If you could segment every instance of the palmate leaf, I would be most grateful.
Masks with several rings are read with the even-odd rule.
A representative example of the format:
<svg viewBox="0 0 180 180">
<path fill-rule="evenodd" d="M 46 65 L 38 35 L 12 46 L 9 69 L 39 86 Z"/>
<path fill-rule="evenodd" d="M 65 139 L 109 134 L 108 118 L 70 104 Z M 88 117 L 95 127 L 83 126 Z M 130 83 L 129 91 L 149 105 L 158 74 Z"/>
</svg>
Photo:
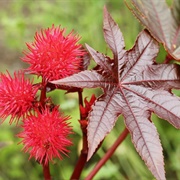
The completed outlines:
<svg viewBox="0 0 180 180">
<path fill-rule="evenodd" d="M 178 0 L 174 0 L 174 3 L 172 8 L 168 7 L 165 0 L 130 0 L 131 3 L 127 3 L 130 9 L 133 13 L 150 32 L 159 42 L 163 43 L 164 47 L 173 58 L 180 61 L 180 8 L 180 1 Z"/>
<path fill-rule="evenodd" d="M 133 48 L 128 51 L 124 50 L 124 42 L 122 34 L 119 29 L 118 25 L 114 21 L 105 8 L 104 11 L 104 36 L 106 41 L 113 53 L 113 58 L 108 57 L 103 54 L 98 52 L 91 47 L 87 45 L 86 46 L 89 52 L 97 64 L 96 68 L 92 70 L 86 70 L 66 78 L 54 81 L 52 83 L 73 87 L 86 88 L 92 88 L 101 87 L 104 92 L 96 101 L 89 115 L 89 121 L 87 129 L 88 133 L 88 144 L 89 148 L 88 155 L 88 160 L 92 156 L 99 144 L 112 129 L 119 115 L 123 115 L 125 124 L 131 135 L 132 141 L 136 149 L 156 179 L 165 179 L 164 163 L 161 144 L 157 130 L 150 118 L 153 111 L 160 117 L 165 119 L 170 123 L 177 128 L 180 128 L 180 113 L 179 109 L 180 105 L 180 99 L 171 93 L 172 88 L 180 89 L 179 66 L 174 64 L 156 64 L 154 60 L 156 58 L 159 48 L 157 41 L 152 38 L 149 33 L 145 30 L 140 33 Z"/>
</svg>

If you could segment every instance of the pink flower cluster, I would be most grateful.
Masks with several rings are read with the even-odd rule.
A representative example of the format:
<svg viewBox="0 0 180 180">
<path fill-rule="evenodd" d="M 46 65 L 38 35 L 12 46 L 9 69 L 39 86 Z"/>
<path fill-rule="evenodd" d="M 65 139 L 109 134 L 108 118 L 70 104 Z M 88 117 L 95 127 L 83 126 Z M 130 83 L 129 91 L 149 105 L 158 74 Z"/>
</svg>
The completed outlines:
<svg viewBox="0 0 180 180">
<path fill-rule="evenodd" d="M 31 43 L 27 43 L 27 46 L 29 50 L 28 52 L 24 52 L 26 56 L 21 60 L 30 64 L 29 71 L 33 74 L 34 74 L 44 77 L 42 78 L 48 81 L 60 79 L 73 74 L 79 72 L 81 68 L 80 67 L 82 63 L 82 57 L 85 53 L 86 52 L 82 50 L 82 48 L 81 44 L 77 44 L 80 38 L 77 36 L 73 36 L 73 31 L 69 34 L 66 36 L 64 36 L 65 32 L 65 29 L 60 29 L 59 27 L 55 28 L 53 25 L 52 28 L 44 29 L 46 30 L 39 32 L 41 33 L 36 33 L 35 37 L 35 42 Z"/>
<path fill-rule="evenodd" d="M 52 161 L 54 157 L 59 157 L 57 158 L 62 159 L 60 152 L 66 155 L 68 151 L 65 147 L 72 145 L 72 143 L 68 138 L 69 134 L 71 133 L 71 129 L 66 121 L 69 120 L 69 116 L 65 116 L 59 112 L 58 107 L 57 105 L 51 112 L 46 108 L 41 111 L 43 112 L 39 112 L 37 109 L 35 114 L 27 117 L 24 121 L 23 125 L 24 131 L 17 135 L 21 138 L 23 138 L 22 142 L 24 145 L 24 151 L 30 153 L 30 158 L 35 156 L 35 158 L 38 162 L 47 164 L 49 162 L 47 161 Z"/>
<path fill-rule="evenodd" d="M 46 95 L 39 98 L 37 96 L 37 91 L 40 90 L 43 94 L 42 89 L 46 89 L 48 81 L 60 79 L 78 72 L 81 71 L 82 57 L 86 52 L 82 50 L 82 46 L 78 44 L 79 38 L 77 35 L 73 35 L 73 31 L 65 37 L 65 29 L 62 29 L 53 25 L 52 27 L 35 34 L 35 42 L 27 44 L 29 51 L 26 51 L 22 60 L 28 63 L 30 67 L 25 71 L 29 74 L 33 74 L 42 77 L 42 83 L 37 84 L 33 84 L 33 81 L 26 79 L 24 71 L 19 71 L 14 73 L 14 77 L 9 74 L 11 73 L 0 74 L 0 117 L 4 123 L 5 119 L 11 118 L 9 119 L 11 125 L 14 121 L 18 126 L 20 119 L 22 119 L 21 124 L 23 131 L 17 135 L 21 138 L 24 146 L 23 150 L 30 153 L 30 158 L 34 157 L 38 161 L 43 164 L 53 160 L 56 157 L 62 159 L 62 154 L 67 155 L 68 151 L 67 146 L 73 145 L 68 136 L 73 132 L 67 121 L 71 118 L 68 116 L 64 116 L 59 110 L 59 106 L 55 106 L 52 102 L 51 106 L 46 104 Z"/>
<path fill-rule="evenodd" d="M 9 73 L 5 74 L 1 73 L 0 76 L 0 117 L 1 117 L 3 121 L 9 116 L 11 116 L 10 120 L 10 124 L 14 121 L 18 123 L 18 122 L 21 117 L 25 117 L 28 113 L 33 107 L 33 106 L 36 101 L 36 94 L 38 90 L 38 86 L 33 86 L 31 81 L 29 79 L 27 80 L 25 79 L 24 74 L 22 71 L 18 71 L 20 72 L 14 73 L 14 77 L 13 79 Z"/>
</svg>

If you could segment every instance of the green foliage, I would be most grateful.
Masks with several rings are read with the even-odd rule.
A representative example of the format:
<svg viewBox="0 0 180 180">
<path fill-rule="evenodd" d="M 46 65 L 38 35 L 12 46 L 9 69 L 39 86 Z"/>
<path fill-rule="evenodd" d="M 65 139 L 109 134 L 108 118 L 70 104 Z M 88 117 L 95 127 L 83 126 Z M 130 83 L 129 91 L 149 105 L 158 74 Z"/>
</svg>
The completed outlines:
<svg viewBox="0 0 180 180">
<path fill-rule="evenodd" d="M 106 5 L 113 18 L 119 25 L 126 41 L 126 49 L 129 49 L 134 43 L 136 37 L 142 27 L 125 5 L 123 1 L 111 0 L 60 0 L 34 0 L 30 1 L 20 0 L 1 0 L 2 5 L 0 8 L 1 29 L 0 31 L 3 36 L 2 42 L 7 48 L 7 54 L 10 47 L 11 49 L 19 54 L 25 47 L 25 42 L 32 42 L 35 31 L 52 26 L 52 24 L 59 25 L 66 28 L 69 33 L 72 29 L 81 36 L 81 43 L 87 43 L 94 48 L 105 53 L 110 53 L 104 42 L 102 27 L 102 14 L 103 6 Z M 5 145 L 0 148 L 0 180 L 26 180 L 42 179 L 42 170 L 40 165 L 33 160 L 28 161 L 28 154 L 24 154 L 21 150 L 22 146 L 17 145 L 20 140 L 14 135 L 21 131 L 14 126 L 16 125 L 9 126 L 7 122 L 0 126 L 0 144 L 2 141 Z M 135 150 L 130 140 L 129 136 L 117 150 L 114 155 L 98 173 L 95 179 L 111 179 L 116 180 L 135 179 L 146 180 L 153 179 L 152 175 L 147 169 Z M 72 136 L 74 144 L 71 148 L 70 158 L 65 157 L 63 161 L 55 161 L 51 168 L 52 175 L 54 179 L 61 180 L 69 179 L 75 165 L 80 149 L 78 144 L 81 144 L 81 132 L 78 121 L 79 117 L 77 94 L 73 93 L 64 96 L 64 91 L 56 91 L 48 95 L 53 95 L 53 99 L 56 104 L 60 103 L 61 107 L 66 115 L 71 114 L 72 117 L 71 122 L 75 132 Z M 180 167 L 179 163 L 180 157 L 180 148 L 178 131 L 170 125 L 157 117 L 153 115 L 153 120 L 156 125 L 160 135 L 164 149 L 165 162 L 166 166 L 166 174 L 168 179 L 180 179 Z M 82 175 L 83 180 L 97 162 L 104 154 L 112 144 L 124 128 L 122 116 L 120 117 L 113 131 L 107 137 L 104 142 L 102 147 L 98 152 L 88 163 Z M 162 48 L 158 57 L 158 62 L 165 58 L 165 52 Z M 83 95 L 88 98 L 91 94 L 92 90 L 86 90 Z M 100 92 L 98 89 L 95 94 L 99 96 Z M 1 71 L 4 71 L 1 66 Z M 0 61 L 1 64 L 5 63 Z"/>
</svg>

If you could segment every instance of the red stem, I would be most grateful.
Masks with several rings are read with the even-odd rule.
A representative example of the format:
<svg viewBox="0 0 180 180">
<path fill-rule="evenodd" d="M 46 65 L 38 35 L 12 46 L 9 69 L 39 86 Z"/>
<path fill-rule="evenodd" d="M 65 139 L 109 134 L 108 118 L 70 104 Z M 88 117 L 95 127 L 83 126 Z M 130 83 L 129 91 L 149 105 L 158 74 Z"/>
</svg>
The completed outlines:
<svg viewBox="0 0 180 180">
<path fill-rule="evenodd" d="M 84 126 L 82 122 L 81 127 L 83 135 L 83 145 L 80 156 L 79 157 L 78 161 L 76 165 L 72 175 L 70 179 L 72 180 L 79 179 L 83 169 L 86 163 L 87 159 L 88 148 L 87 139 L 87 125 Z M 80 122 L 81 124 L 81 119 Z M 87 122 L 86 119 L 85 121 Z"/>
<path fill-rule="evenodd" d="M 82 148 L 81 153 L 79 157 L 78 161 L 76 165 L 72 175 L 70 179 L 73 180 L 81 179 L 80 178 L 80 176 L 83 169 L 86 163 L 87 159 L 87 151 L 84 151 Z"/>
<path fill-rule="evenodd" d="M 72 174 L 70 179 L 72 180 L 79 179 L 82 171 L 86 163 L 87 159 L 88 146 L 87 141 L 87 120 L 83 120 L 82 117 L 83 119 L 81 112 L 80 113 L 80 118 L 81 120 L 79 121 L 81 125 L 81 128 L 83 136 L 83 145 L 80 156 L 79 157 L 78 161 L 73 172 L 73 174 Z M 78 92 L 79 101 L 79 105 L 83 106 L 82 90 L 81 88 Z"/>
<path fill-rule="evenodd" d="M 167 54 L 165 60 L 164 59 L 164 64 L 169 64 L 172 59 L 173 61 L 173 57 L 169 54 Z"/>
<path fill-rule="evenodd" d="M 113 145 L 107 152 L 103 158 L 99 161 L 95 167 L 85 179 L 86 180 L 92 180 L 92 179 L 100 169 L 107 161 L 113 154 L 114 152 L 117 148 L 124 140 L 127 136 L 129 132 L 127 128 L 125 128 L 123 132 L 120 135 Z"/>
<path fill-rule="evenodd" d="M 41 106 L 44 107 L 45 106 L 46 94 L 46 83 L 42 80 L 41 94 L 40 97 Z"/>
<path fill-rule="evenodd" d="M 49 161 L 48 164 L 45 165 L 44 163 L 42 164 L 43 168 L 44 180 L 51 180 L 51 178 L 49 166 Z"/>
<path fill-rule="evenodd" d="M 42 106 L 44 108 L 45 107 L 46 95 L 46 84 L 42 79 L 42 88 L 41 86 L 42 90 L 41 88 L 40 101 L 41 104 L 40 111 Z M 44 180 L 51 180 L 51 178 L 49 166 L 49 161 L 46 165 L 45 163 L 42 164 L 43 168 Z"/>
<path fill-rule="evenodd" d="M 79 106 L 80 108 L 80 105 L 83 106 L 83 100 L 82 91 L 84 90 L 80 89 L 79 88 L 78 92 Z M 79 108 L 80 115 L 80 119 L 82 119 L 82 115 L 80 111 L 80 110 Z"/>
</svg>

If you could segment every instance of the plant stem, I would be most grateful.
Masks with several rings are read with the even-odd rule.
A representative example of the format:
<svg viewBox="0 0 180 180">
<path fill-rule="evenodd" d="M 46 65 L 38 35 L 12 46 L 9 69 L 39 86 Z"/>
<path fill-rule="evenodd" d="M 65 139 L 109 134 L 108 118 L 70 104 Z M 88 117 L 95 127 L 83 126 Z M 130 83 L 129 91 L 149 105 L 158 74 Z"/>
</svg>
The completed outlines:
<svg viewBox="0 0 180 180">
<path fill-rule="evenodd" d="M 41 89 L 42 87 L 41 91 L 40 98 L 41 105 L 44 109 L 46 97 L 46 84 L 42 79 L 42 85 Z"/>
<path fill-rule="evenodd" d="M 40 111 L 42 107 L 45 108 L 46 93 L 46 84 L 42 79 L 42 88 L 41 86 L 42 90 L 41 88 L 40 101 L 41 104 Z M 51 180 L 51 178 L 49 166 L 49 161 L 46 165 L 45 163 L 42 164 L 43 168 L 44 180 Z"/>
<path fill-rule="evenodd" d="M 43 168 L 44 180 L 51 180 L 51 178 L 49 166 L 49 161 L 48 164 L 45 165 L 44 163 L 42 164 Z"/>
<path fill-rule="evenodd" d="M 80 89 L 79 88 L 78 92 L 79 106 L 81 106 L 79 105 L 83 106 L 83 100 L 82 91 L 84 90 Z M 80 111 L 80 110 L 79 108 L 80 115 L 80 119 L 82 119 L 82 115 Z"/>
<path fill-rule="evenodd" d="M 73 172 L 73 174 L 72 174 L 70 179 L 72 180 L 79 179 L 82 171 L 86 163 L 87 159 L 88 146 L 87 141 L 87 120 L 83 120 L 82 117 L 83 119 L 81 112 L 80 113 L 80 121 L 79 121 L 81 125 L 81 128 L 83 136 L 83 143 L 81 153 L 79 157 L 78 161 Z M 79 105 L 83 106 L 83 99 L 82 94 L 82 90 L 81 88 L 78 92 L 79 101 Z"/>
<path fill-rule="evenodd" d="M 107 152 L 103 158 L 99 161 L 95 167 L 85 179 L 86 180 L 91 180 L 96 174 L 100 169 L 107 161 L 113 154 L 114 152 L 121 143 L 122 143 L 129 133 L 128 129 L 126 127 L 123 132 L 120 134 L 118 138 L 112 146 Z"/>
<path fill-rule="evenodd" d="M 164 59 L 164 64 L 169 64 L 172 59 L 173 61 L 173 57 L 169 54 L 167 54 L 165 60 Z"/>
<path fill-rule="evenodd" d="M 87 159 L 87 151 L 83 151 L 83 150 L 82 148 L 81 153 L 80 155 L 77 163 L 73 173 L 70 179 L 72 180 L 76 180 L 80 178 L 81 173 L 86 163 Z"/>
<path fill-rule="evenodd" d="M 79 179 L 83 169 L 86 163 L 87 159 L 88 148 L 87 139 L 87 128 L 86 130 L 87 125 L 85 126 L 83 126 L 83 122 L 82 121 L 81 127 L 83 135 L 83 145 L 80 156 L 79 157 L 78 161 L 76 165 L 72 175 L 70 179 L 72 180 Z M 84 121 L 88 122 L 85 120 L 84 120 Z"/>
</svg>

